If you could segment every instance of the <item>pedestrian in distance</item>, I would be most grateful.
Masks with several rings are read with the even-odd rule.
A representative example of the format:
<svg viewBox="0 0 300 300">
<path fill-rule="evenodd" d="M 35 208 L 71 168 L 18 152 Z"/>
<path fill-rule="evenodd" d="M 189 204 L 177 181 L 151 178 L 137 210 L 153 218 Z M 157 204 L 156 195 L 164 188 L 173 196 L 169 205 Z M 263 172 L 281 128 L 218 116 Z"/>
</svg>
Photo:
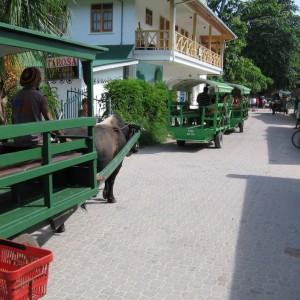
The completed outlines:
<svg viewBox="0 0 300 300">
<path fill-rule="evenodd" d="M 253 96 L 251 99 L 251 109 L 253 113 L 256 109 L 256 97 Z"/>
<path fill-rule="evenodd" d="M 259 97 L 256 97 L 256 110 L 258 110 L 260 105 L 260 101 Z"/>
<path fill-rule="evenodd" d="M 261 101 L 263 110 L 265 110 L 265 109 L 267 102 L 266 98 L 264 96 L 260 97 L 263 99 Z"/>
<path fill-rule="evenodd" d="M 87 98 L 83 98 L 81 104 L 82 108 L 81 115 L 83 117 L 87 117 L 88 115 L 88 107 Z"/>
</svg>

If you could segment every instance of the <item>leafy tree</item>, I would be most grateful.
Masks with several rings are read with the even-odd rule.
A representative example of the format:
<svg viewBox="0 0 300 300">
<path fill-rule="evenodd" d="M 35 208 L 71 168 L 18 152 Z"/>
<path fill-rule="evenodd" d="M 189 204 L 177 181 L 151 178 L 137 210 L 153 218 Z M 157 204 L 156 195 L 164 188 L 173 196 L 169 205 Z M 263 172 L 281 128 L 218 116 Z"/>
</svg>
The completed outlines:
<svg viewBox="0 0 300 300">
<path fill-rule="evenodd" d="M 154 85 L 151 85 L 143 80 L 130 78 L 125 80 L 119 79 L 114 79 L 107 82 L 105 86 L 109 93 L 112 101 L 112 111 L 128 122 L 136 123 L 142 125 L 146 130 L 142 135 L 140 141 L 143 145 L 164 141 L 167 137 L 168 133 L 167 128 L 167 100 L 169 96 L 169 92 L 165 84 L 159 82 Z"/>
<path fill-rule="evenodd" d="M 0 22 L 6 23 L 51 34 L 61 35 L 60 25 L 65 26 L 70 19 L 70 13 L 68 7 L 68 0 L 0 0 Z"/>
<path fill-rule="evenodd" d="M 292 0 L 255 0 L 251 1 L 231 0 L 210 0 L 209 5 L 214 12 L 237 34 L 238 39 L 229 43 L 224 55 L 224 80 L 238 82 L 245 85 L 254 77 L 256 81 L 252 84 L 253 92 L 260 88 L 272 90 L 272 89 L 289 88 L 293 85 L 293 81 L 299 71 L 299 63 L 297 59 L 299 55 L 299 16 L 294 15 L 296 8 Z"/>
<path fill-rule="evenodd" d="M 62 33 L 61 29 L 65 28 L 70 19 L 70 13 L 68 7 L 68 0 L 0 0 L 0 22 L 10 24 L 21 27 L 57 35 L 61 35 Z M 3 89 L 1 92 L 1 103 L 9 105 L 9 101 L 7 101 L 7 95 L 9 96 L 12 91 L 16 89 L 19 76 L 25 61 L 29 64 L 35 65 L 37 61 L 43 64 L 45 61 L 45 53 L 26 53 L 28 54 L 6 56 L 5 58 L 0 58 L 0 77 L 3 81 Z M 52 98 L 53 95 L 50 90 L 48 97 Z M 9 116 L 6 116 L 7 121 L 9 121 Z M 7 113 L 9 114 L 9 109 L 6 109 Z"/>
<path fill-rule="evenodd" d="M 280 1 L 270 0 L 264 1 L 260 0 L 256 0 L 248 5 L 241 19 L 244 22 L 248 24 L 248 33 L 246 37 L 247 45 L 243 50 L 242 54 L 252 59 L 257 66 L 261 69 L 264 74 L 272 78 L 274 82 L 272 89 L 289 89 L 293 86 L 293 82 L 296 77 L 299 70 L 297 59 L 299 55 L 299 36 L 300 17 L 293 14 L 295 7 L 291 1 L 285 0 Z"/>
</svg>

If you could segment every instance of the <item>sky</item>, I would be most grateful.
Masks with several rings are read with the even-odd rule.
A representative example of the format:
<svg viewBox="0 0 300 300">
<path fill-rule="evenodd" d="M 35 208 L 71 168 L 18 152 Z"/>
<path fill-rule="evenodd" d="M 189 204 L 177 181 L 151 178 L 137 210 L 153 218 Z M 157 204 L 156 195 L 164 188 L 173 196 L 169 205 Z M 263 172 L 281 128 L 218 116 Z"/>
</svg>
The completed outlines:
<svg viewBox="0 0 300 300">
<path fill-rule="evenodd" d="M 296 5 L 300 7 L 300 6 L 300 0 L 294 0 L 294 2 Z M 300 8 L 299 8 L 298 12 L 296 12 L 299 16 L 300 14 Z"/>
</svg>

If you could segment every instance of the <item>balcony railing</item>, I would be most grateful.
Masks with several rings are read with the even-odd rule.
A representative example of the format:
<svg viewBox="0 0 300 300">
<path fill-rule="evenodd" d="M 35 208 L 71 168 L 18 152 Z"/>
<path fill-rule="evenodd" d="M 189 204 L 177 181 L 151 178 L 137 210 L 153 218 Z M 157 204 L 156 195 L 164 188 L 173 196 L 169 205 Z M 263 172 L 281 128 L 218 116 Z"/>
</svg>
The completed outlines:
<svg viewBox="0 0 300 300">
<path fill-rule="evenodd" d="M 197 43 L 190 39 L 177 32 L 175 34 L 175 50 L 181 53 L 191 57 L 210 64 L 221 68 L 221 57 L 217 52 L 212 51 L 198 43 Z M 170 30 L 136 30 L 135 48 L 138 50 L 171 50 L 170 34 Z"/>
</svg>

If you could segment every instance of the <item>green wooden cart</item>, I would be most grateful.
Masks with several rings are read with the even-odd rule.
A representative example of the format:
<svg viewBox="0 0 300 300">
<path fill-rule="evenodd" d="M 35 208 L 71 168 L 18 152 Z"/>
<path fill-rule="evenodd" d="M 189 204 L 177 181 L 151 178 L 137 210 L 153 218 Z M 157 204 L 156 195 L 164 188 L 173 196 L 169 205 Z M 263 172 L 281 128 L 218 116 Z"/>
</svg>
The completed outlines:
<svg viewBox="0 0 300 300">
<path fill-rule="evenodd" d="M 24 232 L 28 232 L 50 223 L 53 229 L 57 229 L 74 211 L 88 199 L 98 194 L 100 182 L 97 181 L 96 163 L 97 155 L 94 139 L 94 126 L 97 120 L 92 114 L 93 110 L 93 62 L 97 53 L 106 51 L 106 48 L 88 45 L 9 25 L 0 22 L 0 56 L 33 51 L 41 51 L 59 56 L 77 57 L 81 62 L 84 80 L 87 86 L 87 92 L 89 116 L 75 119 L 56 120 L 44 122 L 1 126 L 0 131 L 0 142 L 7 141 L 19 136 L 39 133 L 43 133 L 43 147 L 3 154 L 0 155 L 0 238 L 10 238 Z M 88 134 L 66 143 L 50 143 L 51 132 L 76 127 L 88 127 Z M 136 143 L 141 133 L 137 132 L 117 156 L 100 174 L 107 177 L 111 174 L 130 150 Z"/>
<path fill-rule="evenodd" d="M 220 149 L 223 145 L 223 133 L 230 127 L 231 107 L 232 98 L 231 95 L 233 88 L 225 83 L 197 78 L 187 77 L 180 77 L 169 80 L 167 84 L 170 90 L 170 94 L 168 106 L 168 129 L 174 140 L 176 140 L 178 146 L 184 146 L 186 142 L 194 142 L 207 143 L 214 141 L 215 147 Z M 200 110 L 198 109 L 191 109 L 189 103 L 171 102 L 171 91 L 184 92 L 190 93 L 194 87 L 202 84 L 209 86 L 209 94 L 213 100 L 213 104 Z"/>
<path fill-rule="evenodd" d="M 232 129 L 239 128 L 240 132 L 243 132 L 244 128 L 244 121 L 248 118 L 249 104 L 249 98 L 251 90 L 251 89 L 239 84 L 227 83 L 229 85 L 233 87 L 232 95 L 234 99 L 232 106 L 232 109 L 230 121 L 230 129 Z"/>
</svg>

